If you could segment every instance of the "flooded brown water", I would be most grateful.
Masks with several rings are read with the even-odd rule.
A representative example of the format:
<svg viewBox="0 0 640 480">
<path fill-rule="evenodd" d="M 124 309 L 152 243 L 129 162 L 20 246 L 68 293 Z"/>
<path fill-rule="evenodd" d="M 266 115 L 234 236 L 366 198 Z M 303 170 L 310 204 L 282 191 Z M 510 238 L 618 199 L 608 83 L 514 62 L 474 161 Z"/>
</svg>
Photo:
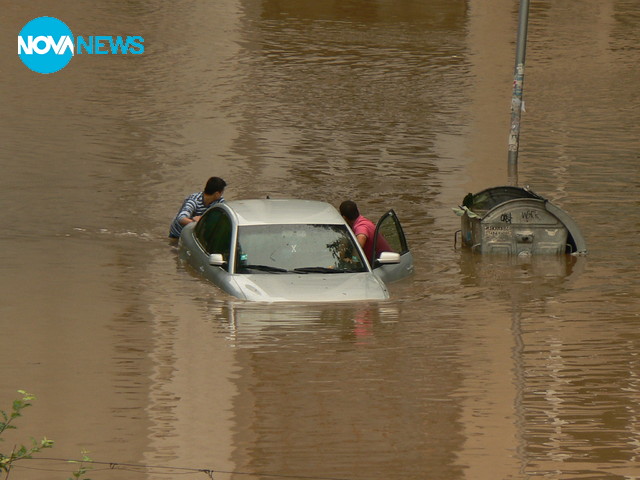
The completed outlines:
<svg viewBox="0 0 640 480">
<path fill-rule="evenodd" d="M 56 447 L 38 455 L 60 459 L 78 458 L 84 448 L 95 461 L 91 479 L 207 478 L 209 468 L 216 479 L 327 478 L 354 480 L 395 479 L 640 479 L 640 246 L 639 103 L 640 4 L 634 0 L 532 0 L 520 156 L 520 181 L 566 210 L 580 226 L 590 251 L 587 257 L 512 259 L 474 256 L 454 248 L 454 233 L 461 224 L 451 210 L 467 193 L 506 183 L 507 140 L 518 8 L 513 0 L 395 0 L 323 2 L 300 0 L 218 0 L 210 2 L 4 2 L 1 10 L 0 195 L 3 229 L 0 239 L 1 409 L 7 409 L 21 388 L 38 398 L 0 447 L 3 453 L 32 436 L 54 438 Z M 390 302 L 342 305 L 255 305 L 234 301 L 178 263 L 174 247 L 166 239 L 169 223 L 184 196 L 199 190 L 210 175 L 223 176 L 229 184 L 225 198 L 289 197 L 339 201 L 353 197 L 367 216 L 375 218 L 392 206 L 399 215 L 415 257 L 415 276 L 392 286 Z M 16 56 L 16 35 L 27 21 L 45 15 L 60 18 L 78 35 L 143 35 L 144 55 L 77 55 L 64 70 L 46 76 L 29 71 Z M 11 473 L 12 480 L 68 478 L 73 466 L 56 460 L 19 462 Z"/>
</svg>

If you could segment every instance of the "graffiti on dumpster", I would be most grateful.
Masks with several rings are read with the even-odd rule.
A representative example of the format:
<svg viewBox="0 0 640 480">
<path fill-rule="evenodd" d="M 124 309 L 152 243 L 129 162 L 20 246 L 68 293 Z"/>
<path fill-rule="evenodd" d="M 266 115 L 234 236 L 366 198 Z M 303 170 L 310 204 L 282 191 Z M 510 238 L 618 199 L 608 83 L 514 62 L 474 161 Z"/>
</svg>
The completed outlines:
<svg viewBox="0 0 640 480">
<path fill-rule="evenodd" d="M 501 221 L 508 224 L 512 223 L 512 214 L 509 212 L 501 215 Z"/>
<path fill-rule="evenodd" d="M 521 213 L 521 218 L 523 222 L 539 221 L 541 219 L 540 218 L 537 211 L 535 210 L 523 210 Z"/>
<path fill-rule="evenodd" d="M 500 214 L 500 221 L 507 224 L 518 223 L 536 223 L 542 220 L 540 216 L 538 211 L 533 209 L 529 209 L 513 212 L 508 212 Z"/>
</svg>

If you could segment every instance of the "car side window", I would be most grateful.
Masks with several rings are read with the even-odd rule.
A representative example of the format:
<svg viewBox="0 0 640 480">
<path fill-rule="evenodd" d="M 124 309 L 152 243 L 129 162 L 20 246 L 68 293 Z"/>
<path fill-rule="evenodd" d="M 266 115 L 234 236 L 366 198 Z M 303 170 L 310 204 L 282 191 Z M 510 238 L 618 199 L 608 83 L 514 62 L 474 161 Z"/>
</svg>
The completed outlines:
<svg viewBox="0 0 640 480">
<path fill-rule="evenodd" d="M 221 209 L 212 209 L 205 214 L 196 225 L 194 233 L 197 240 L 200 245 L 207 254 L 218 253 L 222 254 L 225 261 L 229 261 L 231 246 L 232 226 L 231 221 L 227 214 Z M 228 264 L 224 268 L 228 268 Z"/>
<path fill-rule="evenodd" d="M 378 231 L 385 239 L 393 251 L 398 253 L 403 254 L 409 251 L 406 239 L 404 233 L 395 213 L 391 210 L 381 218 L 378 224 Z"/>
</svg>

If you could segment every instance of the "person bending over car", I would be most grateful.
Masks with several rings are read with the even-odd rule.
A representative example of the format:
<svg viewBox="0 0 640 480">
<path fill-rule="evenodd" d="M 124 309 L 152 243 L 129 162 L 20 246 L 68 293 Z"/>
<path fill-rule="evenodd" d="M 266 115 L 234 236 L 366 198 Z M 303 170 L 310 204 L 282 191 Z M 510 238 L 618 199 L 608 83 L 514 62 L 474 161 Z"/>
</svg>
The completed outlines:
<svg viewBox="0 0 640 480">
<path fill-rule="evenodd" d="M 373 238 L 375 233 L 376 227 L 372 221 L 361 215 L 355 202 L 348 200 L 341 203 L 339 209 L 340 213 L 351 228 L 356 236 L 358 242 L 363 249 L 371 265 L 374 266 L 374 261 L 381 252 L 392 250 L 385 238 L 379 233 L 377 239 L 375 257 L 373 250 Z"/>
<path fill-rule="evenodd" d="M 186 197 L 179 211 L 174 218 L 170 227 L 169 237 L 174 238 L 179 238 L 183 227 L 190 223 L 198 221 L 208 208 L 217 203 L 224 202 L 223 193 L 227 184 L 222 178 L 216 177 L 211 177 L 208 180 L 203 191 L 192 194 Z"/>
</svg>

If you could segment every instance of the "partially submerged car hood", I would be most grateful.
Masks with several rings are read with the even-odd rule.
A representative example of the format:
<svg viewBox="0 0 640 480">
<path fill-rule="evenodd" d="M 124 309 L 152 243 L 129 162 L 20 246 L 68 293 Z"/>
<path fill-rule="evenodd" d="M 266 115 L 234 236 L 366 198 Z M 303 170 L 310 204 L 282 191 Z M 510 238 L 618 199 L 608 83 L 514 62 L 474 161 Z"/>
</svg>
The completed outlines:
<svg viewBox="0 0 640 480">
<path fill-rule="evenodd" d="M 380 300 L 389 298 L 388 291 L 384 283 L 371 273 L 365 272 L 363 273 L 346 273 L 324 274 L 311 273 L 307 274 L 239 274 L 233 275 L 233 280 L 239 291 L 239 297 L 250 301 L 271 302 L 332 302 L 362 300 Z"/>
</svg>

